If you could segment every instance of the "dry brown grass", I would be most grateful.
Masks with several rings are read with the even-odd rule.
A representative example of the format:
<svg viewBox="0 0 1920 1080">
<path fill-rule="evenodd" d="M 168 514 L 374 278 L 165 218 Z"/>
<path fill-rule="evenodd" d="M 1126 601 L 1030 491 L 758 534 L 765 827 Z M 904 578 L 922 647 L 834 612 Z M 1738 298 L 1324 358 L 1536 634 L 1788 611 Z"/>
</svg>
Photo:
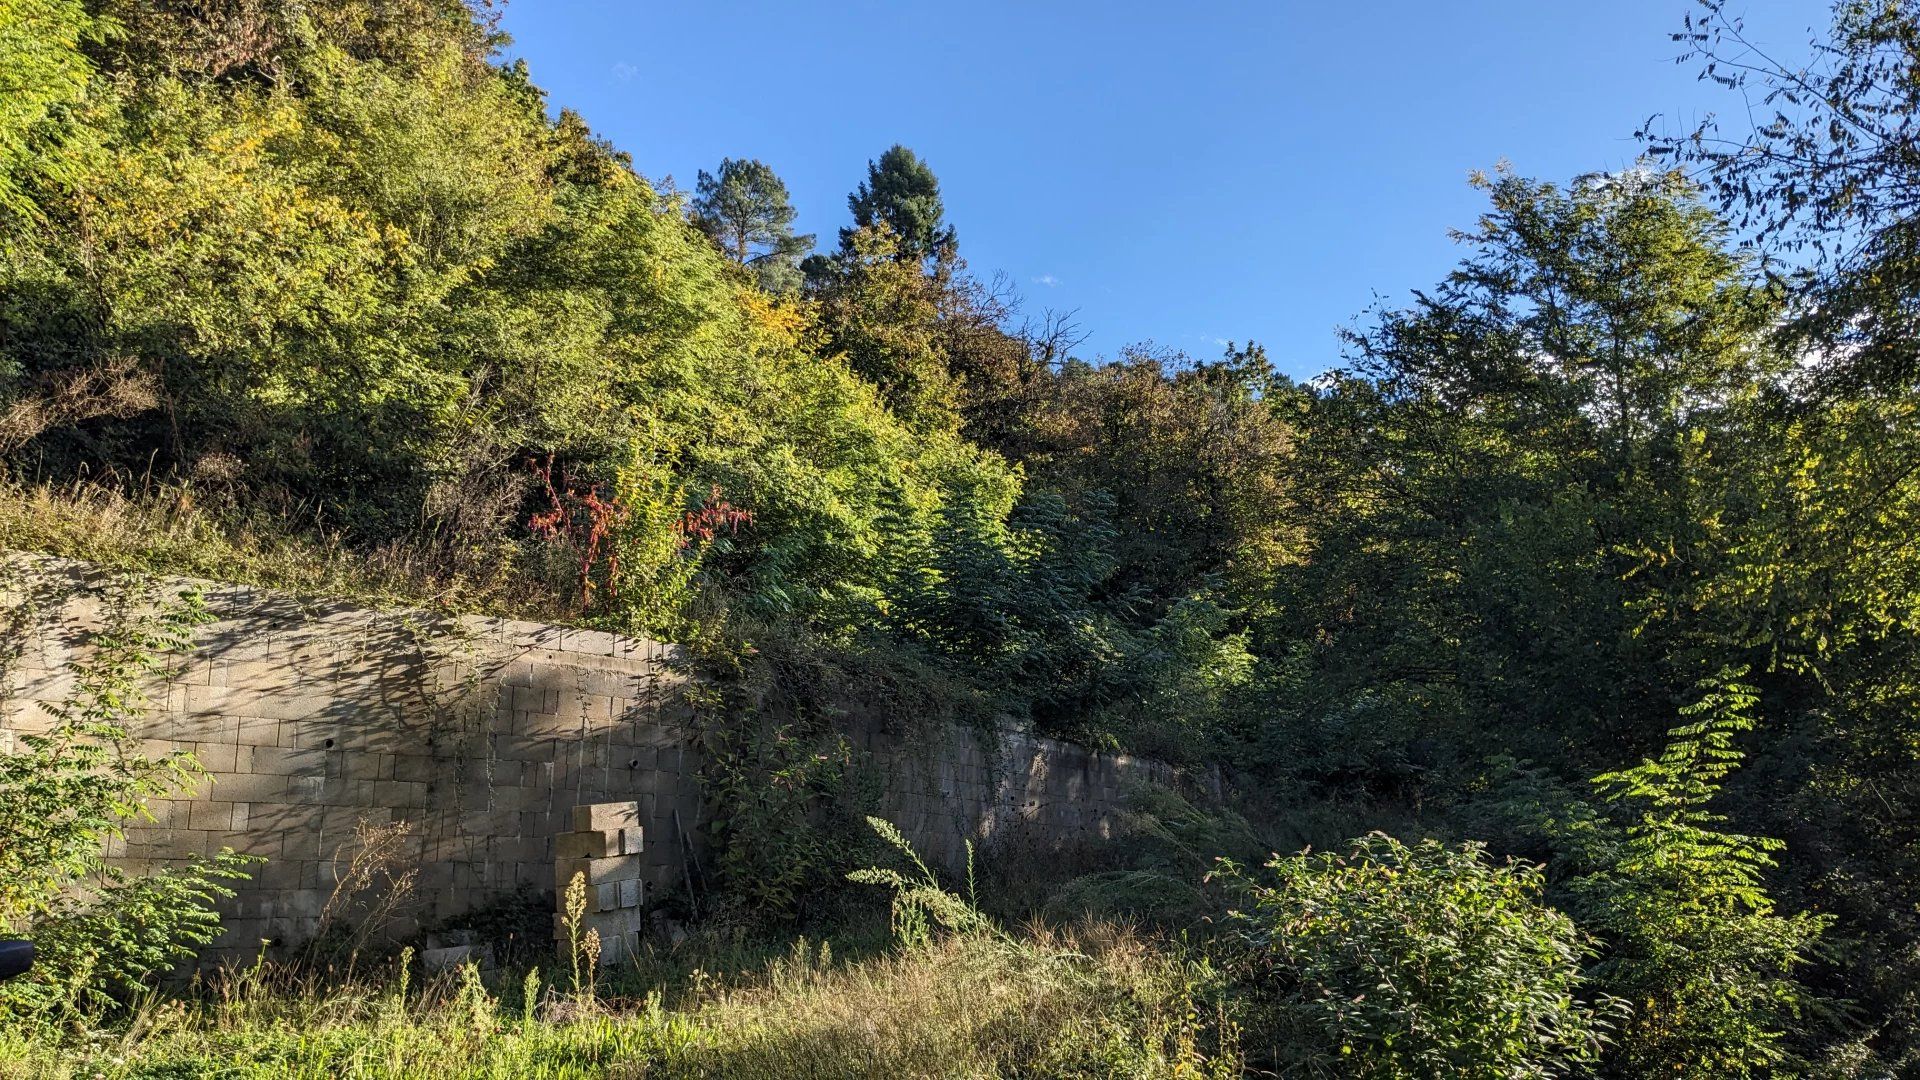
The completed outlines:
<svg viewBox="0 0 1920 1080">
<path fill-rule="evenodd" d="M 1213 1039 L 1201 1022 L 1204 976 L 1124 929 L 1105 926 L 1072 934 L 1035 929 L 1013 944 L 968 936 L 838 969 L 800 956 L 770 967 L 764 983 L 717 995 L 689 1015 L 701 1028 L 723 1035 L 680 1055 L 694 1074 L 790 1076 L 1129 1076 L 1234 1075 Z"/>
<path fill-rule="evenodd" d="M 78 1046 L 36 1039 L 31 1031 L 0 1028 L 0 1077 L 127 1078 L 144 1076 L 303 1077 L 672 1077 L 939 1078 L 1034 1077 L 1223 1078 L 1242 1074 L 1232 1027 L 1219 1016 L 1214 975 L 1166 946 L 1116 926 L 1067 933 L 1037 929 L 1012 937 L 962 936 L 849 964 L 804 941 L 757 974 L 722 987 L 695 982 L 668 1005 L 658 993 L 624 1004 L 582 1004 L 558 989 L 540 989 L 533 1016 L 525 1015 L 522 983 L 503 978 L 496 996 L 463 972 L 409 992 L 401 984 L 326 986 L 253 972 L 202 1003 L 151 1002 L 127 1025 Z"/>
<path fill-rule="evenodd" d="M 358 551 L 331 533 L 257 515 L 245 517 L 210 507 L 219 500 L 181 482 L 128 486 L 79 480 L 52 485 L 0 479 L 0 548 L 48 553 L 119 568 L 274 587 L 305 594 L 348 597 L 374 604 L 417 605 L 562 623 L 578 618 L 566 587 L 555 588 L 527 551 L 507 543 L 490 549 L 431 538 Z"/>
</svg>

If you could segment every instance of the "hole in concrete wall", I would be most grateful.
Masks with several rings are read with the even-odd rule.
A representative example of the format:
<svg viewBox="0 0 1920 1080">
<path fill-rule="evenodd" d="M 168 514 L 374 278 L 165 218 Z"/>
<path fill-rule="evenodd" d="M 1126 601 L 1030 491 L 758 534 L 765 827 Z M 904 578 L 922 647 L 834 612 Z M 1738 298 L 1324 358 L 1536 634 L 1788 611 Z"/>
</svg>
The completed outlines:
<svg viewBox="0 0 1920 1080">
<path fill-rule="evenodd" d="M 637 769 L 641 763 L 638 758 L 629 760 L 627 767 L 631 770 Z"/>
<path fill-rule="evenodd" d="M 323 748 L 328 749 L 332 749 L 335 744 L 335 740 L 332 738 L 326 738 L 323 743 Z"/>
</svg>

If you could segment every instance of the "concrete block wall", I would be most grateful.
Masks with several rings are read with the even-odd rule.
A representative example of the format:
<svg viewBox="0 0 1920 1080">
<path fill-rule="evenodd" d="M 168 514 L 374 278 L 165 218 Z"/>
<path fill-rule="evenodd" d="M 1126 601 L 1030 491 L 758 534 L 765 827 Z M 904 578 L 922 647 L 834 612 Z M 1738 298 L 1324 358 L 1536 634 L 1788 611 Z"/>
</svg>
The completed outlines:
<svg viewBox="0 0 1920 1080">
<path fill-rule="evenodd" d="M 966 843 L 977 848 L 1013 831 L 1059 844 L 1111 839 L 1119 832 L 1126 785 L 1137 782 L 1176 783 L 1176 771 L 1165 763 L 1121 754 L 1097 753 L 1077 745 L 1006 727 L 992 737 L 968 728 L 952 727 L 929 742 L 924 735 L 912 737 L 875 727 L 855 735 L 881 771 L 883 781 L 879 814 L 896 824 L 928 861 L 954 868 L 964 865 Z"/>
<path fill-rule="evenodd" d="M 686 743 L 673 645 L 530 622 L 310 601 L 270 590 L 197 581 L 217 621 L 201 629 L 197 646 L 152 693 L 154 705 L 138 728 L 150 752 L 191 749 L 212 775 L 193 796 L 153 802 L 154 821 L 136 823 L 110 856 L 130 870 L 230 847 L 267 859 L 229 904 L 218 956 L 250 956 L 264 939 L 296 944 L 315 933 L 362 825 L 405 823 L 404 856 L 418 873 L 416 923 L 425 925 L 525 885 L 541 892 L 553 888 L 557 837 L 572 830 L 575 806 L 633 801 L 646 842 L 641 876 L 651 896 L 685 881 L 684 853 L 700 845 L 699 759 Z M 1129 778 L 1170 780 L 1167 767 L 1007 730 L 993 737 L 956 729 L 929 745 L 874 725 L 851 733 L 884 778 L 879 813 L 898 824 L 928 857 L 957 865 L 966 840 L 986 841 L 1018 824 L 1065 842 L 1114 832 L 1124 783 Z M 100 590 L 106 574 L 88 564 L 12 552 L 8 604 L 36 596 L 40 605 L 15 656 L 0 672 L 0 752 L 10 752 L 17 733 L 44 730 L 51 718 L 44 708 L 70 691 L 67 667 L 104 619 Z"/>
</svg>

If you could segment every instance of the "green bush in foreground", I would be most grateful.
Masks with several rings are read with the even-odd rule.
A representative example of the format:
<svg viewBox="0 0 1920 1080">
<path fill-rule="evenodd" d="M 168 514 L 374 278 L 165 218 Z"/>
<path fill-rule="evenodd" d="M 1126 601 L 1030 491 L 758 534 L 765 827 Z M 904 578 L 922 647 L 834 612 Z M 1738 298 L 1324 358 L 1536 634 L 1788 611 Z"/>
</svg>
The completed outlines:
<svg viewBox="0 0 1920 1080">
<path fill-rule="evenodd" d="M 1562 842 L 1589 870 L 1568 882 L 1573 913 L 1607 943 L 1590 974 L 1597 985 L 1633 1005 L 1607 1063 L 1612 1076 L 1700 1075 L 1727 1078 L 1767 1075 L 1798 1064 L 1788 1049 L 1788 1035 L 1799 1032 L 1810 996 L 1792 975 L 1812 957 L 1832 919 L 1819 913 L 1779 911 L 1764 881 L 1784 841 L 1729 830 L 1726 817 L 1710 807 L 1743 757 L 1734 740 L 1753 728 L 1758 695 L 1738 668 L 1702 680 L 1660 756 L 1595 778 L 1594 785 L 1610 807 L 1627 813 L 1624 825 L 1598 814 L 1562 829 Z"/>
<path fill-rule="evenodd" d="M 1225 873 L 1244 889 L 1248 908 L 1235 914 L 1244 941 L 1251 949 L 1256 980 L 1278 995 L 1279 1029 L 1310 1072 L 1375 1077 L 1547 1077 L 1595 1059 L 1604 1027 L 1593 1011 L 1575 999 L 1586 942 L 1570 919 L 1540 902 L 1541 873 L 1529 864 L 1493 865 L 1473 843 L 1456 850 L 1430 839 L 1410 847 L 1382 833 L 1354 841 L 1350 852 L 1272 859 L 1273 884 L 1247 880 L 1229 863 Z"/>
<path fill-rule="evenodd" d="M 41 705 L 51 718 L 45 730 L 22 733 L 15 748 L 0 755 L 0 934 L 25 934 L 36 942 L 37 963 L 29 975 L 0 985 L 0 1019 L 16 1024 L 26 1020 L 63 1020 L 91 1015 L 219 935 L 215 900 L 233 895 L 224 882 L 245 877 L 249 859 L 227 850 L 137 877 L 105 863 L 106 848 L 130 819 L 146 814 L 145 800 L 187 790 L 203 771 L 187 752 L 148 757 L 128 726 L 148 706 L 144 688 L 164 675 L 172 656 L 191 647 L 193 628 L 208 618 L 198 595 L 187 591 L 166 603 L 141 590 L 125 586 L 109 597 L 108 624 L 88 642 L 89 654 L 70 668 L 73 688 L 62 702 Z M 0 580 L 0 594 L 14 593 L 12 605 L 0 610 L 0 696 L 11 686 L 8 669 L 24 645 L 37 597 L 18 581 Z"/>
</svg>

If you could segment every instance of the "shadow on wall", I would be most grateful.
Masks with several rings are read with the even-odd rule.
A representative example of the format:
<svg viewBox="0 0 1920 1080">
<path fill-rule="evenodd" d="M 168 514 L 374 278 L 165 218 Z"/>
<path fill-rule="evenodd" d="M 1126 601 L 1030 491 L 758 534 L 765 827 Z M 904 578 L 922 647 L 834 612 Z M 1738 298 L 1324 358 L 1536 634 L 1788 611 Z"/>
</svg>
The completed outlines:
<svg viewBox="0 0 1920 1080">
<path fill-rule="evenodd" d="M 130 869 L 230 847 L 268 859 L 228 907 L 223 949 L 249 955 L 263 938 L 296 943 L 314 935 L 360 824 L 409 821 L 406 856 L 417 866 L 415 922 L 431 924 L 521 885 L 552 889 L 552 837 L 565 830 L 572 805 L 618 798 L 639 802 L 651 835 L 674 839 L 683 828 L 696 841 L 701 816 L 692 758 L 683 745 L 678 673 L 672 648 L 655 642 L 526 622 L 322 603 L 246 586 L 199 584 L 217 621 L 201 630 L 198 648 L 153 695 L 156 706 L 139 731 L 151 751 L 192 750 L 212 776 L 191 796 L 151 804 L 154 820 L 129 829 L 115 860 Z M 43 730 L 52 720 L 40 703 L 60 701 L 72 687 L 65 668 L 103 623 L 103 590 L 112 576 L 82 563 L 15 555 L 28 594 L 43 603 L 0 710 L 0 729 Z M 649 873 L 663 882 L 678 874 L 673 845 L 660 844 Z"/>
<path fill-rule="evenodd" d="M 553 890 L 554 838 L 570 829 L 573 806 L 634 801 L 647 838 L 644 877 L 658 896 L 685 880 L 684 853 L 702 846 L 697 756 L 687 745 L 686 675 L 674 646 L 601 632 L 520 621 L 312 601 L 262 588 L 168 579 L 163 588 L 198 586 L 217 621 L 201 630 L 198 649 L 152 692 L 156 706 L 139 732 L 153 752 L 190 749 L 212 776 L 193 796 L 153 802 L 153 820 L 128 829 L 114 861 L 131 870 L 229 847 L 267 859 L 225 910 L 226 930 L 211 960 L 252 956 L 262 938 L 291 945 L 316 936 L 328 901 L 348 873 L 358 828 L 407 822 L 395 861 L 413 868 L 418 907 L 393 925 L 402 936 L 516 892 Z M 1157 762 L 1104 754 L 1010 729 L 991 736 L 956 727 L 933 745 L 918 745 L 871 723 L 852 734 L 884 778 L 880 807 L 931 860 L 958 867 L 967 843 L 1037 829 L 1057 848 L 1114 835 L 1129 781 L 1172 781 L 1174 771 Z M 6 556 L 38 612 L 0 700 L 0 750 L 11 732 L 42 730 L 52 721 L 44 706 L 72 689 L 67 667 L 103 623 L 103 591 L 116 576 L 89 564 L 17 553 Z"/>
</svg>

